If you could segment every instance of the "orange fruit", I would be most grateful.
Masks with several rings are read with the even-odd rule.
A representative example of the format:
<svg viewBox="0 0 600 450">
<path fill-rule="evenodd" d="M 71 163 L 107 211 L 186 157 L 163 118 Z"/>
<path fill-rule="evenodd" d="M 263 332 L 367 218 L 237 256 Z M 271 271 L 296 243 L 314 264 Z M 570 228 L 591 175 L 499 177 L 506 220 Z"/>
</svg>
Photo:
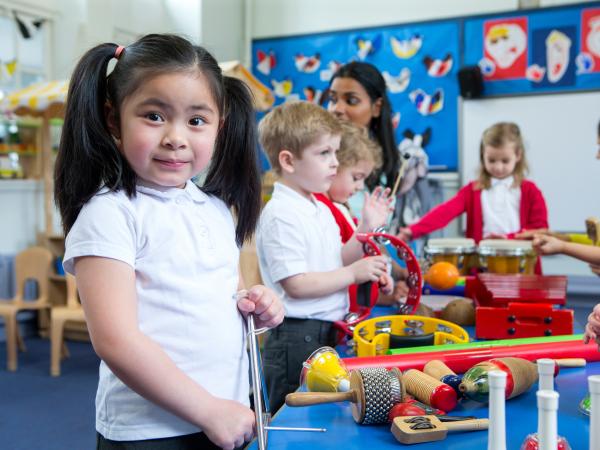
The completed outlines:
<svg viewBox="0 0 600 450">
<path fill-rule="evenodd" d="M 425 276 L 425 281 L 435 289 L 444 290 L 450 289 L 456 285 L 460 275 L 456 266 L 448 262 L 441 261 L 432 265 Z"/>
</svg>

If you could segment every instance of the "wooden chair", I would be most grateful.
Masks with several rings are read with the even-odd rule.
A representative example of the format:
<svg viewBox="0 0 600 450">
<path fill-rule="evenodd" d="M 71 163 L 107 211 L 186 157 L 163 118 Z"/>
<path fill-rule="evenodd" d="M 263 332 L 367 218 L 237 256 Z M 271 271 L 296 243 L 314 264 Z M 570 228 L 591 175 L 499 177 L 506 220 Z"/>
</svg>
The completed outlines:
<svg viewBox="0 0 600 450">
<path fill-rule="evenodd" d="M 51 324 L 50 328 L 51 352 L 51 361 L 50 372 L 52 376 L 60 376 L 60 365 L 61 359 L 69 356 L 68 349 L 64 341 L 63 335 L 65 323 L 73 321 L 85 323 L 84 311 L 79 301 L 75 277 L 69 274 L 66 275 L 67 289 L 67 299 L 66 306 L 53 307 L 51 311 Z"/>
<path fill-rule="evenodd" d="M 0 316 L 4 318 L 7 350 L 7 370 L 16 372 L 17 366 L 17 345 L 22 352 L 26 350 L 25 346 L 17 325 L 17 313 L 23 310 L 38 310 L 49 308 L 48 293 L 48 278 L 50 273 L 53 256 L 48 249 L 41 247 L 32 247 L 17 254 L 15 258 L 16 290 L 15 296 L 9 300 L 0 300 Z M 26 280 L 36 280 L 38 289 L 38 297 L 34 300 L 24 300 L 23 295 Z"/>
</svg>

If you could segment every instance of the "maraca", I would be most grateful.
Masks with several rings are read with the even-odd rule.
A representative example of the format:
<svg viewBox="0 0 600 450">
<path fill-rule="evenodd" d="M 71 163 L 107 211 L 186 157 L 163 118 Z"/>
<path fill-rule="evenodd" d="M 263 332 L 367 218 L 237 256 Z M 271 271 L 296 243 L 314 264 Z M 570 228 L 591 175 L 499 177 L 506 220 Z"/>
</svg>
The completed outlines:
<svg viewBox="0 0 600 450">
<path fill-rule="evenodd" d="M 344 392 L 350 390 L 349 374 L 344 364 L 335 350 L 330 347 L 326 346 L 318 349 L 313 352 L 308 359 L 304 362 L 300 377 L 300 386 L 305 385 L 308 391 L 317 392 Z"/>
</svg>

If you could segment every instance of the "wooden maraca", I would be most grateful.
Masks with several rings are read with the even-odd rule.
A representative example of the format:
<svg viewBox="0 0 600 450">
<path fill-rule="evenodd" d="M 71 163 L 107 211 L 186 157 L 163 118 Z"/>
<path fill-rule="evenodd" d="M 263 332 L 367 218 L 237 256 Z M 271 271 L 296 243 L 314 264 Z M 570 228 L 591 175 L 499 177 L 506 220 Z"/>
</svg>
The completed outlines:
<svg viewBox="0 0 600 450">
<path fill-rule="evenodd" d="M 470 369 L 463 375 L 463 379 L 459 387 L 460 391 L 470 399 L 484 403 L 488 400 L 489 385 L 488 380 L 488 373 L 493 370 L 499 370 L 507 374 L 506 393 L 505 392 L 506 399 L 512 398 L 528 390 L 538 379 L 537 365 L 523 358 L 509 357 L 504 357 L 481 362 L 477 364 Z"/>
<path fill-rule="evenodd" d="M 425 373 L 411 368 L 402 375 L 402 382 L 405 387 L 407 392 L 422 402 L 444 411 L 448 412 L 454 409 L 457 403 L 457 395 L 452 387 Z"/>
<path fill-rule="evenodd" d="M 462 396 L 459 386 L 462 381 L 462 376 L 458 375 L 454 372 L 441 360 L 431 360 L 424 365 L 423 372 L 443 383 L 448 385 L 454 389 L 458 396 Z"/>
<path fill-rule="evenodd" d="M 360 424 L 377 424 L 388 423 L 389 412 L 394 405 L 403 401 L 404 393 L 401 378 L 401 372 L 397 369 L 388 370 L 380 367 L 374 368 L 364 368 L 350 371 L 350 390 L 346 392 L 298 392 L 287 394 L 285 401 L 287 406 L 307 406 L 319 404 L 346 401 L 351 402 L 352 414 L 355 421 Z"/>
</svg>

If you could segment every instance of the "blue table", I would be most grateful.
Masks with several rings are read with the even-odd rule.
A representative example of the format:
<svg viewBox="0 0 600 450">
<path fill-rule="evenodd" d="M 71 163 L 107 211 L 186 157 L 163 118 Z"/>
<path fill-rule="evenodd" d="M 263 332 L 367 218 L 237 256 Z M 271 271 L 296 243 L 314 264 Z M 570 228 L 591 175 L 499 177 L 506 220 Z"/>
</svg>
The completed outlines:
<svg viewBox="0 0 600 450">
<path fill-rule="evenodd" d="M 352 418 L 350 406 L 347 402 L 294 408 L 285 406 L 273 417 L 272 425 L 277 426 L 302 427 L 323 427 L 327 429 L 326 433 L 304 432 L 270 431 L 268 437 L 268 450 L 284 449 L 288 450 L 325 449 L 339 450 L 354 449 L 396 449 L 401 445 L 390 432 L 390 425 L 357 425 Z M 587 392 L 587 376 L 600 374 L 600 363 L 589 363 L 586 368 L 570 369 L 562 369 L 555 381 L 555 388 L 559 394 L 558 432 L 568 440 L 573 450 L 588 450 L 589 442 L 589 418 L 578 411 L 578 404 Z M 536 385 L 526 393 L 507 401 L 506 408 L 507 450 L 518 450 L 526 435 L 537 429 Z M 421 450 L 431 450 L 450 449 L 454 450 L 487 449 L 487 431 L 450 433 L 444 441 L 417 444 L 413 448 Z M 460 404 L 450 415 L 471 415 L 483 418 L 488 417 L 488 406 L 470 401 Z M 248 447 L 254 449 L 258 448 L 256 442 Z"/>
</svg>

